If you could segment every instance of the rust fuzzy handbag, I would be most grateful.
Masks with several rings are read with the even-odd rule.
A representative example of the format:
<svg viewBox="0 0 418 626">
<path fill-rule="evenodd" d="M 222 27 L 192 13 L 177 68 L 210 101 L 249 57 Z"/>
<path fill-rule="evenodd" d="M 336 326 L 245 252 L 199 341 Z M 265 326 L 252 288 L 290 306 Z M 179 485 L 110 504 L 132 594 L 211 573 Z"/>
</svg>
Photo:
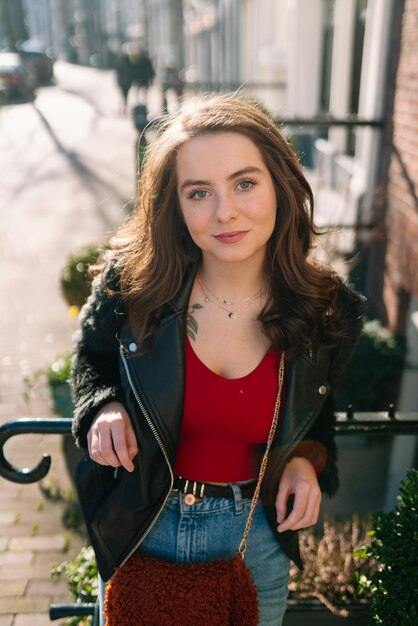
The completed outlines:
<svg viewBox="0 0 418 626">
<path fill-rule="evenodd" d="M 276 430 L 280 408 L 280 401 L 284 375 L 284 354 L 280 361 L 278 376 L 278 390 L 272 423 L 245 529 L 236 556 L 228 559 L 215 559 L 205 563 L 183 564 L 162 561 L 137 552 L 118 570 L 107 585 L 105 600 L 106 626 L 257 626 L 259 619 L 257 592 L 249 571 L 244 562 L 244 557 L 247 545 L 247 538 L 251 528 L 254 511 L 257 504 L 270 450 Z"/>
</svg>

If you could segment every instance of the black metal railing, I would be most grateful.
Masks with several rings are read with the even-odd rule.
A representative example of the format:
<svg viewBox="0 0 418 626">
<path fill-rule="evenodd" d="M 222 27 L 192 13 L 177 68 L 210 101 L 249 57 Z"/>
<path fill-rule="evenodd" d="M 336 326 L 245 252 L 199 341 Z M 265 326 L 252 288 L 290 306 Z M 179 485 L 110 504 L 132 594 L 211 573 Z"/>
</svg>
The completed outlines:
<svg viewBox="0 0 418 626">
<path fill-rule="evenodd" d="M 72 420 L 68 418 L 21 418 L 6 423 L 0 427 L 0 476 L 12 482 L 26 484 L 38 482 L 46 476 L 50 468 L 51 462 L 51 458 L 49 454 L 44 454 L 40 462 L 32 469 L 28 468 L 19 469 L 9 463 L 4 454 L 4 446 L 10 438 L 18 435 L 31 434 L 56 434 L 63 435 L 71 433 Z"/>
<path fill-rule="evenodd" d="M 50 621 L 53 621 L 69 617 L 85 617 L 92 616 L 94 617 L 93 626 L 99 626 L 99 607 L 98 603 L 70 603 L 68 604 L 51 604 L 49 610 Z"/>
<path fill-rule="evenodd" d="M 243 81 L 224 81 L 220 82 L 210 81 L 205 81 L 185 82 L 181 84 L 181 92 L 205 93 L 246 92 L 268 91 L 273 92 L 284 92 L 286 88 L 286 83 L 279 81 L 272 81 L 268 82 L 262 81 L 245 80 Z M 381 129 L 384 125 L 384 118 L 379 118 L 373 119 L 361 118 L 354 114 L 348 114 L 341 118 L 337 118 L 330 114 L 323 114 L 312 117 L 306 117 L 302 118 L 294 117 L 275 117 L 275 122 L 280 125 L 289 126 L 294 126 L 317 127 L 321 128 L 340 127 L 352 128 L 357 127 L 369 127 Z M 179 91 L 179 83 L 172 82 L 165 85 L 167 89 L 171 88 L 175 90 Z"/>
<path fill-rule="evenodd" d="M 72 420 L 61 418 L 21 418 L 6 423 L 0 427 L 0 476 L 15 483 L 25 484 L 38 482 L 46 476 L 50 468 L 51 462 L 50 455 L 45 454 L 36 466 L 32 468 L 17 468 L 8 461 L 4 453 L 4 446 L 9 439 L 18 435 L 33 434 L 53 434 L 68 435 L 71 431 Z M 336 431 L 338 435 L 354 435 L 363 434 L 376 436 L 401 435 L 418 435 L 418 412 L 402 412 L 396 413 L 394 408 L 391 404 L 387 412 L 354 412 L 350 406 L 346 413 L 336 413 Z M 93 616 L 93 626 L 99 626 L 99 614 L 98 603 L 81 603 L 71 604 L 54 604 L 50 606 L 49 616 L 51 621 L 72 616 Z"/>
<path fill-rule="evenodd" d="M 366 127 L 382 129 L 384 125 L 384 118 L 373 119 L 361 118 L 355 115 L 348 115 L 343 118 L 337 118 L 330 115 L 324 115 L 308 118 L 288 117 L 274 117 L 276 124 L 283 126 L 295 126 L 321 128 L 326 128 L 339 127 L 352 129 L 358 127 Z"/>
<path fill-rule="evenodd" d="M 51 461 L 50 455 L 44 454 L 39 463 L 34 468 L 18 468 L 9 463 L 4 453 L 4 446 L 11 437 L 27 434 L 58 434 L 63 435 L 71 433 L 72 420 L 64 418 L 21 418 L 6 423 L 0 427 L 0 476 L 12 482 L 23 484 L 34 483 L 39 481 L 45 477 L 50 469 Z M 418 412 L 395 412 L 394 405 L 390 405 L 387 412 L 354 412 L 349 405 L 347 412 L 337 412 L 336 417 L 336 423 L 335 427 L 337 435 L 355 435 L 359 434 L 378 435 L 418 435 Z"/>
<path fill-rule="evenodd" d="M 396 413 L 393 405 L 390 405 L 387 412 L 358 412 L 354 413 L 350 405 L 346 413 L 336 413 L 336 423 L 335 427 L 337 435 L 354 435 L 363 434 L 376 436 L 377 435 L 418 435 L 418 412 L 402 412 Z"/>
</svg>

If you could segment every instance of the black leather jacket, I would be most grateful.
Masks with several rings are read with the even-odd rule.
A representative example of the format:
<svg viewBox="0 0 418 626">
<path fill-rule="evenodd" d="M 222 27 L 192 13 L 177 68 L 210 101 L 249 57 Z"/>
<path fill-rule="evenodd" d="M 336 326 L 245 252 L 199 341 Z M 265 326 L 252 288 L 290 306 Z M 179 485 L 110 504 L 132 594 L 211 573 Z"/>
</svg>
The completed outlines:
<svg viewBox="0 0 418 626">
<path fill-rule="evenodd" d="M 163 508 L 172 486 L 173 471 L 180 434 L 183 405 L 186 323 L 186 313 L 194 276 L 192 271 L 176 300 L 160 308 L 150 350 L 139 355 L 120 302 L 116 296 L 110 297 L 102 291 L 99 280 L 95 281 L 92 294 L 81 315 L 81 332 L 77 342 L 72 371 L 72 385 L 75 407 L 73 432 L 80 446 L 87 447 L 86 436 L 95 415 L 102 405 L 113 400 L 122 402 L 130 415 L 139 446 L 139 453 L 134 461 L 135 471 L 130 473 L 122 468 L 114 469 L 96 464 L 86 456 L 80 465 L 77 479 L 80 499 L 89 535 L 96 554 L 99 570 L 105 580 L 109 579 L 116 568 L 125 562 L 151 529 Z M 349 336 L 341 340 L 335 349 L 304 352 L 292 361 L 285 360 L 286 406 L 276 442 L 271 452 L 261 497 L 268 519 L 284 551 L 301 567 L 296 532 L 277 533 L 275 502 L 281 473 L 290 454 L 297 454 L 300 442 L 312 441 L 312 446 L 305 447 L 302 455 L 318 446 L 326 450 L 326 464 L 319 477 L 320 488 L 332 496 L 338 487 L 335 445 L 333 431 L 334 414 L 331 390 L 339 381 L 361 330 L 362 298 L 341 283 L 339 302 L 342 316 L 351 321 Z"/>
</svg>

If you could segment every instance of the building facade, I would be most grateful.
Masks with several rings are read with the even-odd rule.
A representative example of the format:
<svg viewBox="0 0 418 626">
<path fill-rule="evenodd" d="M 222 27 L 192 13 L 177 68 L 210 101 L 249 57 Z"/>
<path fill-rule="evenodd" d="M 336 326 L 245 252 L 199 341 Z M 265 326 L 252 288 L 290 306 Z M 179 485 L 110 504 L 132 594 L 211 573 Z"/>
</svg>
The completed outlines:
<svg viewBox="0 0 418 626">
<path fill-rule="evenodd" d="M 389 88 L 387 94 L 386 124 L 375 205 L 376 214 L 381 226 L 381 236 L 376 240 L 373 250 L 371 273 L 372 281 L 372 299 L 375 311 L 390 329 L 406 335 L 408 351 L 398 404 L 400 410 L 416 412 L 418 405 L 418 70 L 418 0 L 406 0 L 397 3 L 394 24 L 391 57 L 389 68 Z M 397 488 L 397 482 L 416 461 L 416 439 L 409 437 L 397 437 L 393 447 L 390 468 L 390 483 L 387 498 L 388 506 L 394 498 Z"/>
</svg>

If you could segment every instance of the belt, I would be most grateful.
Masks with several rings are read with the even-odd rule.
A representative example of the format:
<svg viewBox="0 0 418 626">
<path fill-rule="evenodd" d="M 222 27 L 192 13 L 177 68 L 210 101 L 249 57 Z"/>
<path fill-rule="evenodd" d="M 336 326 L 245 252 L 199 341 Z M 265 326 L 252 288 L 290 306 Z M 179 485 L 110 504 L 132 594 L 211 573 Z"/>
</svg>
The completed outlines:
<svg viewBox="0 0 418 626">
<path fill-rule="evenodd" d="M 233 499 L 234 497 L 234 492 L 231 484 L 220 485 L 216 485 L 209 483 L 194 481 L 180 477 L 175 477 L 174 479 L 173 490 L 180 491 L 185 494 L 190 494 L 196 498 L 203 498 L 204 496 L 213 497 Z M 255 480 L 250 482 L 241 484 L 237 483 L 240 489 L 243 498 L 252 498 L 258 480 Z"/>
</svg>

